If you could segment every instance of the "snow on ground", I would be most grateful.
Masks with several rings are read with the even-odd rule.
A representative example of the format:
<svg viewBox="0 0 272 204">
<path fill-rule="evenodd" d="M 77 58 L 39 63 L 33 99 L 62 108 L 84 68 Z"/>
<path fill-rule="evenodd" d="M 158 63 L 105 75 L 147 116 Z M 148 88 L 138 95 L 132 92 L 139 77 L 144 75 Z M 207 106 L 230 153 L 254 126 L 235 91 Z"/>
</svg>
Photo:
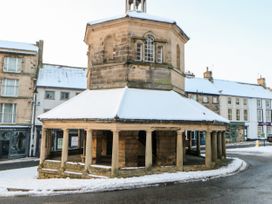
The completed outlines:
<svg viewBox="0 0 272 204">
<path fill-rule="evenodd" d="M 271 156 L 272 154 L 272 146 L 263 146 L 261 147 L 253 147 L 243 148 L 227 149 L 228 154 L 229 153 L 245 155 L 254 155 Z"/>
<path fill-rule="evenodd" d="M 56 179 L 40 180 L 36 179 L 37 175 L 37 167 L 26 168 L 6 171 L 0 171 L 0 196 L 16 196 L 23 195 L 42 196 L 54 194 L 76 193 L 109 191 L 127 189 L 138 188 L 158 185 L 162 183 L 175 182 L 182 183 L 196 181 L 205 181 L 209 179 L 232 175 L 246 168 L 246 162 L 235 157 L 229 165 L 215 170 L 201 171 L 189 172 L 167 173 L 129 178 L 114 178 L 82 180 L 76 179 Z M 17 191 L 10 191 L 7 189 L 17 189 Z M 27 192 L 22 191 L 27 189 Z"/>
</svg>

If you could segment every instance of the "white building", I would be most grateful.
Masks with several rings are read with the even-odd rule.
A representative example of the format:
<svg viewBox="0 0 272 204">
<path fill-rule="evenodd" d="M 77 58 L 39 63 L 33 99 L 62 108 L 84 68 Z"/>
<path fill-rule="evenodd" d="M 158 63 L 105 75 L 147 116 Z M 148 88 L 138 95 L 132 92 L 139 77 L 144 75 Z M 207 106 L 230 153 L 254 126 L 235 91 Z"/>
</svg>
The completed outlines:
<svg viewBox="0 0 272 204">
<path fill-rule="evenodd" d="M 197 95 L 208 95 L 215 94 L 219 95 L 219 110 L 220 115 L 230 120 L 231 122 L 229 131 L 229 135 L 235 137 L 235 141 L 240 141 L 244 139 L 257 139 L 258 137 L 262 137 L 266 138 L 267 136 L 272 134 L 271 106 L 272 98 L 272 91 L 265 87 L 265 78 L 258 79 L 258 84 L 252 84 L 232 81 L 213 79 L 211 71 L 206 70 L 210 72 L 210 76 L 204 75 L 207 78 L 198 78 L 194 77 L 186 78 L 185 89 L 188 94 L 193 98 L 198 98 Z M 234 138 L 228 138 L 231 140 Z"/>
<path fill-rule="evenodd" d="M 41 121 L 37 120 L 37 116 L 52 109 L 61 104 L 80 93 L 84 90 L 86 90 L 87 84 L 86 72 L 86 68 L 77 67 L 73 67 L 58 65 L 47 64 L 43 64 L 43 67 L 39 71 L 36 90 L 36 109 L 35 118 L 36 116 L 35 125 L 36 129 L 35 133 L 35 137 L 31 139 L 31 144 L 30 155 L 39 155 L 39 145 L 41 126 Z"/>
</svg>

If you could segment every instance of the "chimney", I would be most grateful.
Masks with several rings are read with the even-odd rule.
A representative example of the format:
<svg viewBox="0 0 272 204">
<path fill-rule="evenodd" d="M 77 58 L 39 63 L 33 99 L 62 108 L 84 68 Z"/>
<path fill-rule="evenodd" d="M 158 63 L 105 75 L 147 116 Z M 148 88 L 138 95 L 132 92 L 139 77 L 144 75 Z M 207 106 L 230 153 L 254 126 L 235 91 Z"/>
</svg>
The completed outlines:
<svg viewBox="0 0 272 204">
<path fill-rule="evenodd" d="M 44 41 L 42 40 L 40 40 L 36 42 L 36 44 L 38 47 L 38 69 L 42 67 L 43 61 L 43 49 Z"/>
<path fill-rule="evenodd" d="M 213 82 L 213 80 L 212 71 L 209 71 L 209 70 L 208 66 L 206 69 L 206 73 L 205 71 L 203 75 L 204 79 L 208 79 L 209 81 Z"/>
<path fill-rule="evenodd" d="M 266 81 L 264 77 L 260 76 L 261 77 L 257 79 L 257 81 L 258 85 L 263 87 L 266 88 Z"/>
</svg>

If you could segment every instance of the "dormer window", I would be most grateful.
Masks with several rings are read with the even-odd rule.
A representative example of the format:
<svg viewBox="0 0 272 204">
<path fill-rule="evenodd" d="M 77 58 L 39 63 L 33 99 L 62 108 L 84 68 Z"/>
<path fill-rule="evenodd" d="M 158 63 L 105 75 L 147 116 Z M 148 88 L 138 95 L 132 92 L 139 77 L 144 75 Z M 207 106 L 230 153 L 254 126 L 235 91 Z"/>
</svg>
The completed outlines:
<svg viewBox="0 0 272 204">
<path fill-rule="evenodd" d="M 144 61 L 147 62 L 154 62 L 154 49 L 155 51 L 154 47 L 155 49 L 154 43 L 155 45 L 154 41 L 154 37 L 151 35 L 147 35 L 145 42 L 145 54 Z"/>
</svg>

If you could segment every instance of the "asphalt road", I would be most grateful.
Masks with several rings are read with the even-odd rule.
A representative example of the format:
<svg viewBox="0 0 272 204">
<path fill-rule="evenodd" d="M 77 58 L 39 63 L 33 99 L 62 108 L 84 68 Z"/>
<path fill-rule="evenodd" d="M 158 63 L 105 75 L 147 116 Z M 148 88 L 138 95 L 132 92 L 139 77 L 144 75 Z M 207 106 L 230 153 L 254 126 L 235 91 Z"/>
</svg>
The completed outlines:
<svg viewBox="0 0 272 204">
<path fill-rule="evenodd" d="M 26 197 L 4 198 L 0 198 L 0 203 L 3 204 L 19 203 L 26 204 L 34 203 L 53 204 L 61 204 L 65 203 L 69 204 L 80 203 L 109 203 L 113 204 L 132 203 L 152 203 L 216 203 L 235 203 L 239 204 L 244 203 L 259 203 L 263 204 L 268 203 L 272 203 L 272 157 L 256 156 L 238 156 L 246 161 L 249 165 L 248 169 L 236 175 L 228 177 L 211 180 L 204 182 L 198 182 L 183 184 L 173 184 L 156 187 L 131 190 L 111 192 L 99 193 L 75 194 L 46 197 Z"/>
</svg>

